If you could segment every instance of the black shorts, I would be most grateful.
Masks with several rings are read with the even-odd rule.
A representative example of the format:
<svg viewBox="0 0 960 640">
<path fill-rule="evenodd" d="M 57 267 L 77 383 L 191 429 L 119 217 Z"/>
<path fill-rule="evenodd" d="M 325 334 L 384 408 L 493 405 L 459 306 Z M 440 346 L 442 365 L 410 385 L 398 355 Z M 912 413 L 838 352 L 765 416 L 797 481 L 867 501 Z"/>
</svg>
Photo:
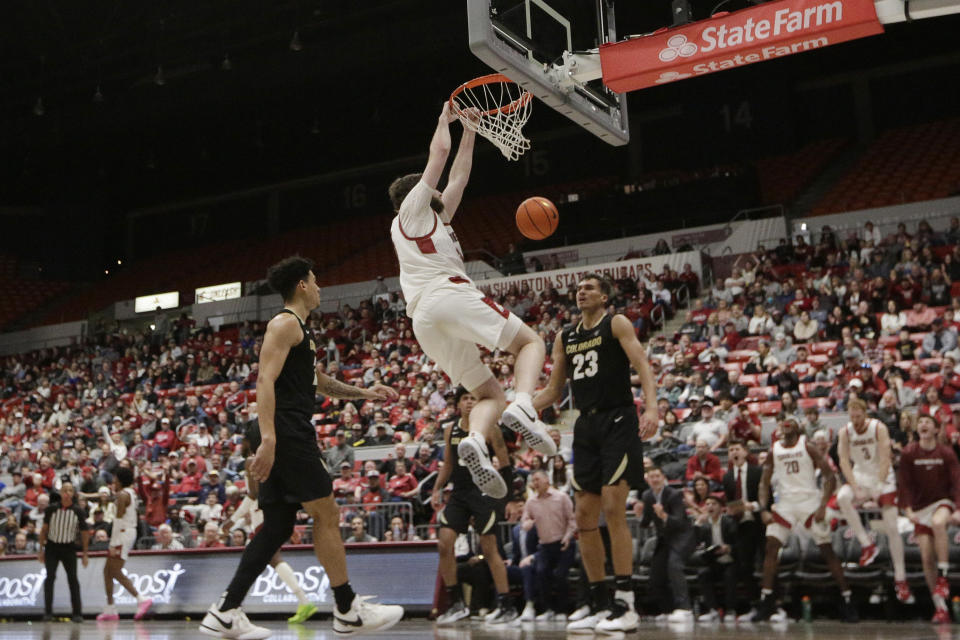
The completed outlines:
<svg viewBox="0 0 960 640">
<path fill-rule="evenodd" d="M 322 460 L 319 448 L 315 443 L 294 443 L 278 438 L 274 463 L 269 477 L 259 488 L 259 501 L 261 505 L 281 503 L 300 504 L 332 495 L 332 479 Z"/>
<path fill-rule="evenodd" d="M 643 474 L 643 447 L 639 432 L 639 423 L 636 408 L 632 405 L 608 410 L 589 411 L 581 413 L 574 426 L 573 453 L 573 489 L 600 495 L 603 486 L 615 484 L 621 480 L 626 480 L 631 489 L 645 489 Z"/>
<path fill-rule="evenodd" d="M 467 491 L 461 492 L 453 491 L 450 496 L 446 505 L 437 517 L 442 527 L 450 528 L 459 534 L 467 534 L 471 516 L 473 519 L 473 528 L 478 535 L 495 534 L 494 526 L 500 516 L 501 502 L 483 494 L 478 491 Z"/>
</svg>

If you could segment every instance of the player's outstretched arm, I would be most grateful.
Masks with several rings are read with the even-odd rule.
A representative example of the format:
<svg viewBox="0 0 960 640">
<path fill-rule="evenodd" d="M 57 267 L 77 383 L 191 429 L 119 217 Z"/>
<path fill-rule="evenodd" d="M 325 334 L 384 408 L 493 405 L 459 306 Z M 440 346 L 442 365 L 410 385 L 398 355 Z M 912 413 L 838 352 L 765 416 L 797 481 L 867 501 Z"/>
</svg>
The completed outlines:
<svg viewBox="0 0 960 640">
<path fill-rule="evenodd" d="M 625 316 L 618 314 L 612 318 L 611 325 L 612 334 L 619 342 L 639 377 L 644 397 L 644 413 L 640 420 L 641 438 L 646 439 L 654 435 L 659 425 L 655 383 L 645 350 L 637 338 L 632 325 Z"/>
<path fill-rule="evenodd" d="M 533 401 L 534 409 L 539 412 L 557 402 L 560 398 L 567 377 L 566 373 L 567 369 L 566 358 L 562 343 L 562 333 L 558 332 L 555 338 L 551 354 L 551 358 L 553 366 L 548 384 L 534 396 Z"/>
<path fill-rule="evenodd" d="M 436 189 L 445 166 L 452 146 L 449 128 L 449 124 L 457 117 L 450 112 L 449 102 L 445 102 L 438 120 L 437 126 L 430 143 L 428 161 L 422 176 L 422 181 L 432 188 Z"/>
<path fill-rule="evenodd" d="M 471 173 L 476 133 L 471 129 L 464 126 L 456 157 L 451 166 L 447 184 L 441 197 L 445 209 L 440 220 L 446 224 L 451 222 L 460 204 Z"/>
<path fill-rule="evenodd" d="M 399 397 L 397 392 L 391 387 L 379 384 L 374 385 L 367 389 L 341 382 L 317 370 L 317 392 L 330 397 L 342 399 L 359 399 L 382 400 L 386 401 L 395 400 Z"/>
</svg>

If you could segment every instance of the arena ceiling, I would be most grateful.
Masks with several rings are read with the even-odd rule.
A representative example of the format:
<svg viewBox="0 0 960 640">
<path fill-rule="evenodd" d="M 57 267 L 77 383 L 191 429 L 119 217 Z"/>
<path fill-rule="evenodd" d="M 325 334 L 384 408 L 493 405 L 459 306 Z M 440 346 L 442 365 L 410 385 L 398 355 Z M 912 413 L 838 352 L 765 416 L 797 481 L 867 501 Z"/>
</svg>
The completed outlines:
<svg viewBox="0 0 960 640">
<path fill-rule="evenodd" d="M 422 152 L 440 102 L 458 83 L 487 71 L 467 50 L 464 0 L 167 0 L 133 3 L 120 0 L 13 0 L 5 4 L 0 29 L 0 205 L 83 205 L 120 210 L 374 163 Z M 638 33 L 664 26 L 671 20 L 669 1 L 621 2 L 617 5 L 619 33 Z M 696 87 L 680 82 L 634 100 L 630 109 L 674 103 Z M 570 128 L 569 122 L 541 108 L 533 128 Z M 924 54 L 951 48 L 951 38 L 924 39 Z M 697 17 L 703 17 L 717 2 L 694 2 Z M 726 8 L 742 7 L 748 0 L 732 0 Z M 891 47 L 872 44 L 881 55 Z M 867 64 L 866 59 L 844 64 Z"/>
</svg>

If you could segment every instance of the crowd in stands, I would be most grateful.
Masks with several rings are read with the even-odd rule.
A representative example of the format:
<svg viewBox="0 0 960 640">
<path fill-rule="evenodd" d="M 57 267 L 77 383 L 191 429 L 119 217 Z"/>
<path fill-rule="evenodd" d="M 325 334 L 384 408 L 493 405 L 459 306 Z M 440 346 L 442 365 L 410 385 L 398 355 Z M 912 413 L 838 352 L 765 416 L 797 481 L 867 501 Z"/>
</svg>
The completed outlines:
<svg viewBox="0 0 960 640">
<path fill-rule="evenodd" d="M 618 280 L 609 309 L 624 313 L 649 343 L 648 354 L 656 379 L 661 428 L 650 445 L 649 462 L 665 469 L 671 483 L 684 486 L 692 519 L 709 512 L 708 499 L 722 489 L 727 442 L 735 440 L 755 448 L 770 441 L 761 417 L 794 417 L 829 450 L 837 434 L 822 423 L 821 412 L 842 412 L 852 396 L 867 401 L 871 414 L 888 425 L 895 450 L 914 439 L 917 414 L 934 415 L 950 442 L 958 442 L 952 403 L 960 403 L 959 299 L 953 283 L 960 283 L 960 222 L 955 217 L 946 231 L 934 232 L 926 222 L 883 238 L 871 224 L 844 238 L 824 227 L 814 241 L 804 235 L 738 258 L 729 276 L 704 285 L 688 266 L 679 272 L 668 267 L 648 280 Z M 231 518 L 245 495 L 242 444 L 244 425 L 256 415 L 257 362 L 264 324 L 248 323 L 215 331 L 209 325 L 197 326 L 185 313 L 172 321 L 158 310 L 152 329 L 141 331 L 100 325 L 82 345 L 51 348 L 4 358 L 0 381 L 0 555 L 33 554 L 42 517 L 63 482 L 72 481 L 94 529 L 93 548 L 106 548 L 113 508 L 101 499 L 119 465 L 133 468 L 141 503 L 139 548 L 172 549 L 244 545 L 251 532 L 248 521 Z M 387 384 L 399 390 L 398 402 L 348 401 L 318 397 L 314 422 L 342 514 L 347 541 L 406 540 L 435 535 L 436 515 L 429 505 L 431 483 L 442 457 L 443 423 L 455 417 L 451 387 L 416 343 L 399 294 L 387 292 L 355 307 L 311 316 L 309 324 L 318 340 L 318 361 L 327 374 L 357 385 Z M 534 327 L 549 346 L 565 324 L 578 321 L 574 288 L 564 291 L 511 291 L 497 301 Z M 518 476 L 505 519 L 520 523 L 534 472 L 543 470 L 556 490 L 572 496 L 570 448 L 547 460 L 525 449 L 511 448 Z M 681 287 L 694 301 L 676 335 L 657 334 L 655 308 L 672 317 Z M 484 358 L 505 388 L 512 389 L 513 355 L 489 352 Z M 390 445 L 373 460 L 358 455 L 364 447 Z M 297 528 L 293 542 L 308 541 L 309 527 Z M 640 498 L 632 494 L 628 509 L 636 509 Z M 557 414 L 549 409 L 543 419 L 554 423 Z"/>
</svg>

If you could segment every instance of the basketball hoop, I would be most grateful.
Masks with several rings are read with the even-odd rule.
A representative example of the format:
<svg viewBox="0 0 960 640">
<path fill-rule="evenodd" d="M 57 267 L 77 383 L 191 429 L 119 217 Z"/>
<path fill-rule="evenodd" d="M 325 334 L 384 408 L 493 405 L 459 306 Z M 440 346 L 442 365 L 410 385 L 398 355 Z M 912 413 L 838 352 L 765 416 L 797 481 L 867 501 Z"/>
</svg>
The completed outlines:
<svg viewBox="0 0 960 640">
<path fill-rule="evenodd" d="M 477 78 L 461 85 L 451 94 L 450 101 L 451 110 L 460 120 L 464 126 L 486 138 L 494 144 L 508 160 L 517 160 L 530 146 L 530 142 L 522 133 L 522 128 L 530 116 L 533 95 L 502 74 L 492 74 Z"/>
</svg>

